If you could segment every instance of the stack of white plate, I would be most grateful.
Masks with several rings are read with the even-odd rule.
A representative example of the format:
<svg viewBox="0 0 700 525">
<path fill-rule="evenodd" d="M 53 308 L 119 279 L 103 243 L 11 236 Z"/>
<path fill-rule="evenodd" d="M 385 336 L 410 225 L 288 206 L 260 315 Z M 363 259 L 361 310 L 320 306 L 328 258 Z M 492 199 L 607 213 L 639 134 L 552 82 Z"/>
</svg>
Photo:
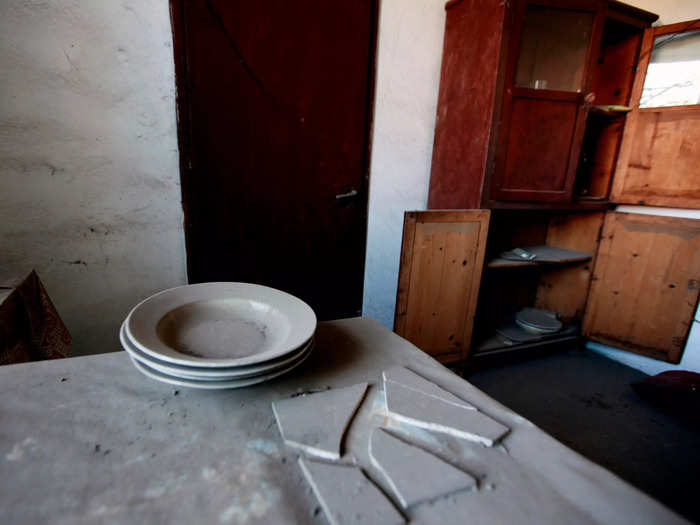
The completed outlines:
<svg viewBox="0 0 700 525">
<path fill-rule="evenodd" d="M 542 309 L 527 307 L 516 313 L 515 318 L 515 323 L 528 332 L 535 334 L 550 334 L 558 332 L 562 329 L 563 324 L 559 319 L 559 314 L 556 312 Z"/>
<path fill-rule="evenodd" d="M 316 315 L 307 304 L 290 294 L 268 287 L 244 283 L 203 283 L 170 289 L 153 295 L 133 308 L 121 326 L 120 340 L 136 368 L 148 377 L 173 385 L 203 389 L 226 389 L 243 387 L 266 381 L 291 371 L 305 360 L 313 349 L 313 337 L 316 326 Z"/>
</svg>

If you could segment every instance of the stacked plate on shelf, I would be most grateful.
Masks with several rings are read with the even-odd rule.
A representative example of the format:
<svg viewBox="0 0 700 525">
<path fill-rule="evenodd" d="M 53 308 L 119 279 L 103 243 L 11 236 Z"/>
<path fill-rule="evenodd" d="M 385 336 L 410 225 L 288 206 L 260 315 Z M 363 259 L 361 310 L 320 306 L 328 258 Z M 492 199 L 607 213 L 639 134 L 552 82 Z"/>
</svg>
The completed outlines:
<svg viewBox="0 0 700 525">
<path fill-rule="evenodd" d="M 559 315 L 557 312 L 541 309 L 528 307 L 520 310 L 515 316 L 515 323 L 527 332 L 535 334 L 553 334 L 561 331 L 563 324 L 559 319 Z"/>
<path fill-rule="evenodd" d="M 240 388 L 272 379 L 288 372 L 301 364 L 314 348 L 313 337 L 316 327 L 316 317 L 312 309 L 303 301 L 287 293 L 268 287 L 245 283 L 204 283 L 169 289 L 151 296 L 134 307 L 123 323 L 120 332 L 120 340 L 136 368 L 146 376 L 173 385 L 203 389 L 221 389 Z"/>
</svg>

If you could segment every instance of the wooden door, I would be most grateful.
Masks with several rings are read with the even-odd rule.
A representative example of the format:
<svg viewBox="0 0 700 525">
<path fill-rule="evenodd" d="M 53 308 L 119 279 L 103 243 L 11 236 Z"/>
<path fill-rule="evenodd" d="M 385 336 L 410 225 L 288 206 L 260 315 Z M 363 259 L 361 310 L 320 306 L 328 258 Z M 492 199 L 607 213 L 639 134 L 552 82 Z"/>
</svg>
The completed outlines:
<svg viewBox="0 0 700 525">
<path fill-rule="evenodd" d="M 571 200 L 585 124 L 586 110 L 586 95 L 591 87 L 591 65 L 595 47 L 599 45 L 604 18 L 600 2 L 577 0 L 528 2 L 523 0 L 516 4 L 514 20 L 520 21 L 513 25 L 508 63 L 506 73 L 501 123 L 490 195 L 492 200 L 555 202 L 562 202 Z"/>
<path fill-rule="evenodd" d="M 469 210 L 465 211 L 441 211 L 407 212 L 405 218 L 394 327 L 395 332 L 443 362 L 452 362 L 466 359 L 469 353 L 486 245 L 490 210 Z"/>
<path fill-rule="evenodd" d="M 373 0 L 243 2 L 218 0 L 171 0 L 176 53 L 181 161 L 189 282 L 216 281 L 245 281 L 272 286 L 294 294 L 307 301 L 321 319 L 356 316 L 361 310 L 365 250 L 368 152 L 377 4 Z"/>
<path fill-rule="evenodd" d="M 584 335 L 593 340 L 673 363 L 679 363 L 694 316 L 700 291 L 700 220 L 671 217 L 611 212 L 606 214 L 584 320 Z"/>
<path fill-rule="evenodd" d="M 612 202 L 700 209 L 700 19 L 676 24 L 647 29 L 640 54 L 639 66 L 632 93 L 632 112 L 628 115 L 615 173 L 611 195 Z"/>
</svg>

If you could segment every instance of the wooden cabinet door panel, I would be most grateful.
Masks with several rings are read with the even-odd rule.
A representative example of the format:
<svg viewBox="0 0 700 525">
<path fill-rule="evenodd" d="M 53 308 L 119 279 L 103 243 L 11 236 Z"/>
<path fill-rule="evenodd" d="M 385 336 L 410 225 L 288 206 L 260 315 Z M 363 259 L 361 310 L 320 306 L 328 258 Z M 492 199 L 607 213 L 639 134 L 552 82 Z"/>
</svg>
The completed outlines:
<svg viewBox="0 0 700 525">
<path fill-rule="evenodd" d="M 501 163 L 503 168 L 497 173 L 492 197 L 501 200 L 565 201 L 570 197 L 573 183 L 573 172 L 576 162 L 572 162 L 571 153 L 577 133 L 577 123 L 580 110 L 580 103 L 564 100 L 545 100 L 530 98 L 514 98 L 511 107 L 510 129 L 505 146 L 505 157 Z"/>
<path fill-rule="evenodd" d="M 399 277 L 394 330 L 426 352 L 445 362 L 463 359 L 468 356 L 484 258 L 490 212 L 486 210 L 446 211 L 407 212 L 405 216 L 403 242 Z"/>
<path fill-rule="evenodd" d="M 584 321 L 584 334 L 591 339 L 620 348 L 675 363 L 679 362 L 693 319 L 700 291 L 700 220 L 682 218 L 610 212 L 606 214 Z"/>
<path fill-rule="evenodd" d="M 672 76 L 673 70 L 669 70 L 668 88 L 648 90 L 647 75 L 650 65 L 672 65 L 677 59 L 678 71 L 697 70 L 700 59 L 700 19 L 646 30 L 641 48 L 639 64 L 632 91 L 630 105 L 634 108 L 627 118 L 611 192 L 611 201 L 618 203 L 651 205 L 700 209 L 700 104 L 668 106 L 669 101 L 663 96 L 688 82 L 679 82 Z M 679 51 L 683 56 L 674 56 L 674 51 L 668 48 L 675 45 L 687 45 L 686 49 Z M 649 73 L 652 84 L 667 76 Z M 668 55 L 653 58 L 658 51 Z"/>
<path fill-rule="evenodd" d="M 690 208 L 700 208 L 700 106 L 685 107 L 649 109 L 638 110 L 637 114 L 631 116 L 625 139 L 628 143 L 622 167 L 618 164 L 612 191 L 612 202 Z"/>
<path fill-rule="evenodd" d="M 602 33 L 604 17 L 601 3 L 594 0 L 541 1 L 517 0 L 514 9 L 514 19 L 521 21 L 512 25 L 505 76 L 503 101 L 492 178 L 488 195 L 494 201 L 566 202 L 571 200 L 585 124 L 586 112 L 585 97 L 592 85 L 592 61 Z"/>
</svg>

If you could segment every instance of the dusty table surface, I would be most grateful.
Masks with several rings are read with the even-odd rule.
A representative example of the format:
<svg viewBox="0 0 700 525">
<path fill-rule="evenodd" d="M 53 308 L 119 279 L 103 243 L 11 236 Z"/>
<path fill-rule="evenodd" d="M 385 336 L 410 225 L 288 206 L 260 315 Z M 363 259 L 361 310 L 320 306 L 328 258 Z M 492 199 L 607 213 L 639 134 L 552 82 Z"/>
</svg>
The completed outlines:
<svg viewBox="0 0 700 525">
<path fill-rule="evenodd" d="M 411 439 L 478 478 L 479 490 L 460 493 L 410 509 L 403 514 L 414 523 L 683 523 L 681 518 L 609 472 L 578 455 L 371 319 L 359 318 L 319 323 L 316 350 L 300 368 L 268 383 L 231 391 L 197 391 L 160 384 L 139 374 L 124 352 L 0 367 L 0 521 L 4 523 L 327 523 L 297 464 L 297 453 L 282 444 L 270 403 L 306 390 L 370 382 L 370 388 L 346 435 L 343 463 L 356 463 L 388 494 L 392 494 L 381 474 L 372 467 L 367 450 L 369 432 L 374 425 L 395 425 L 384 418 L 381 371 L 393 365 L 407 366 L 511 428 L 501 445 L 492 448 L 399 425 L 394 429 L 409 434 Z"/>
</svg>

